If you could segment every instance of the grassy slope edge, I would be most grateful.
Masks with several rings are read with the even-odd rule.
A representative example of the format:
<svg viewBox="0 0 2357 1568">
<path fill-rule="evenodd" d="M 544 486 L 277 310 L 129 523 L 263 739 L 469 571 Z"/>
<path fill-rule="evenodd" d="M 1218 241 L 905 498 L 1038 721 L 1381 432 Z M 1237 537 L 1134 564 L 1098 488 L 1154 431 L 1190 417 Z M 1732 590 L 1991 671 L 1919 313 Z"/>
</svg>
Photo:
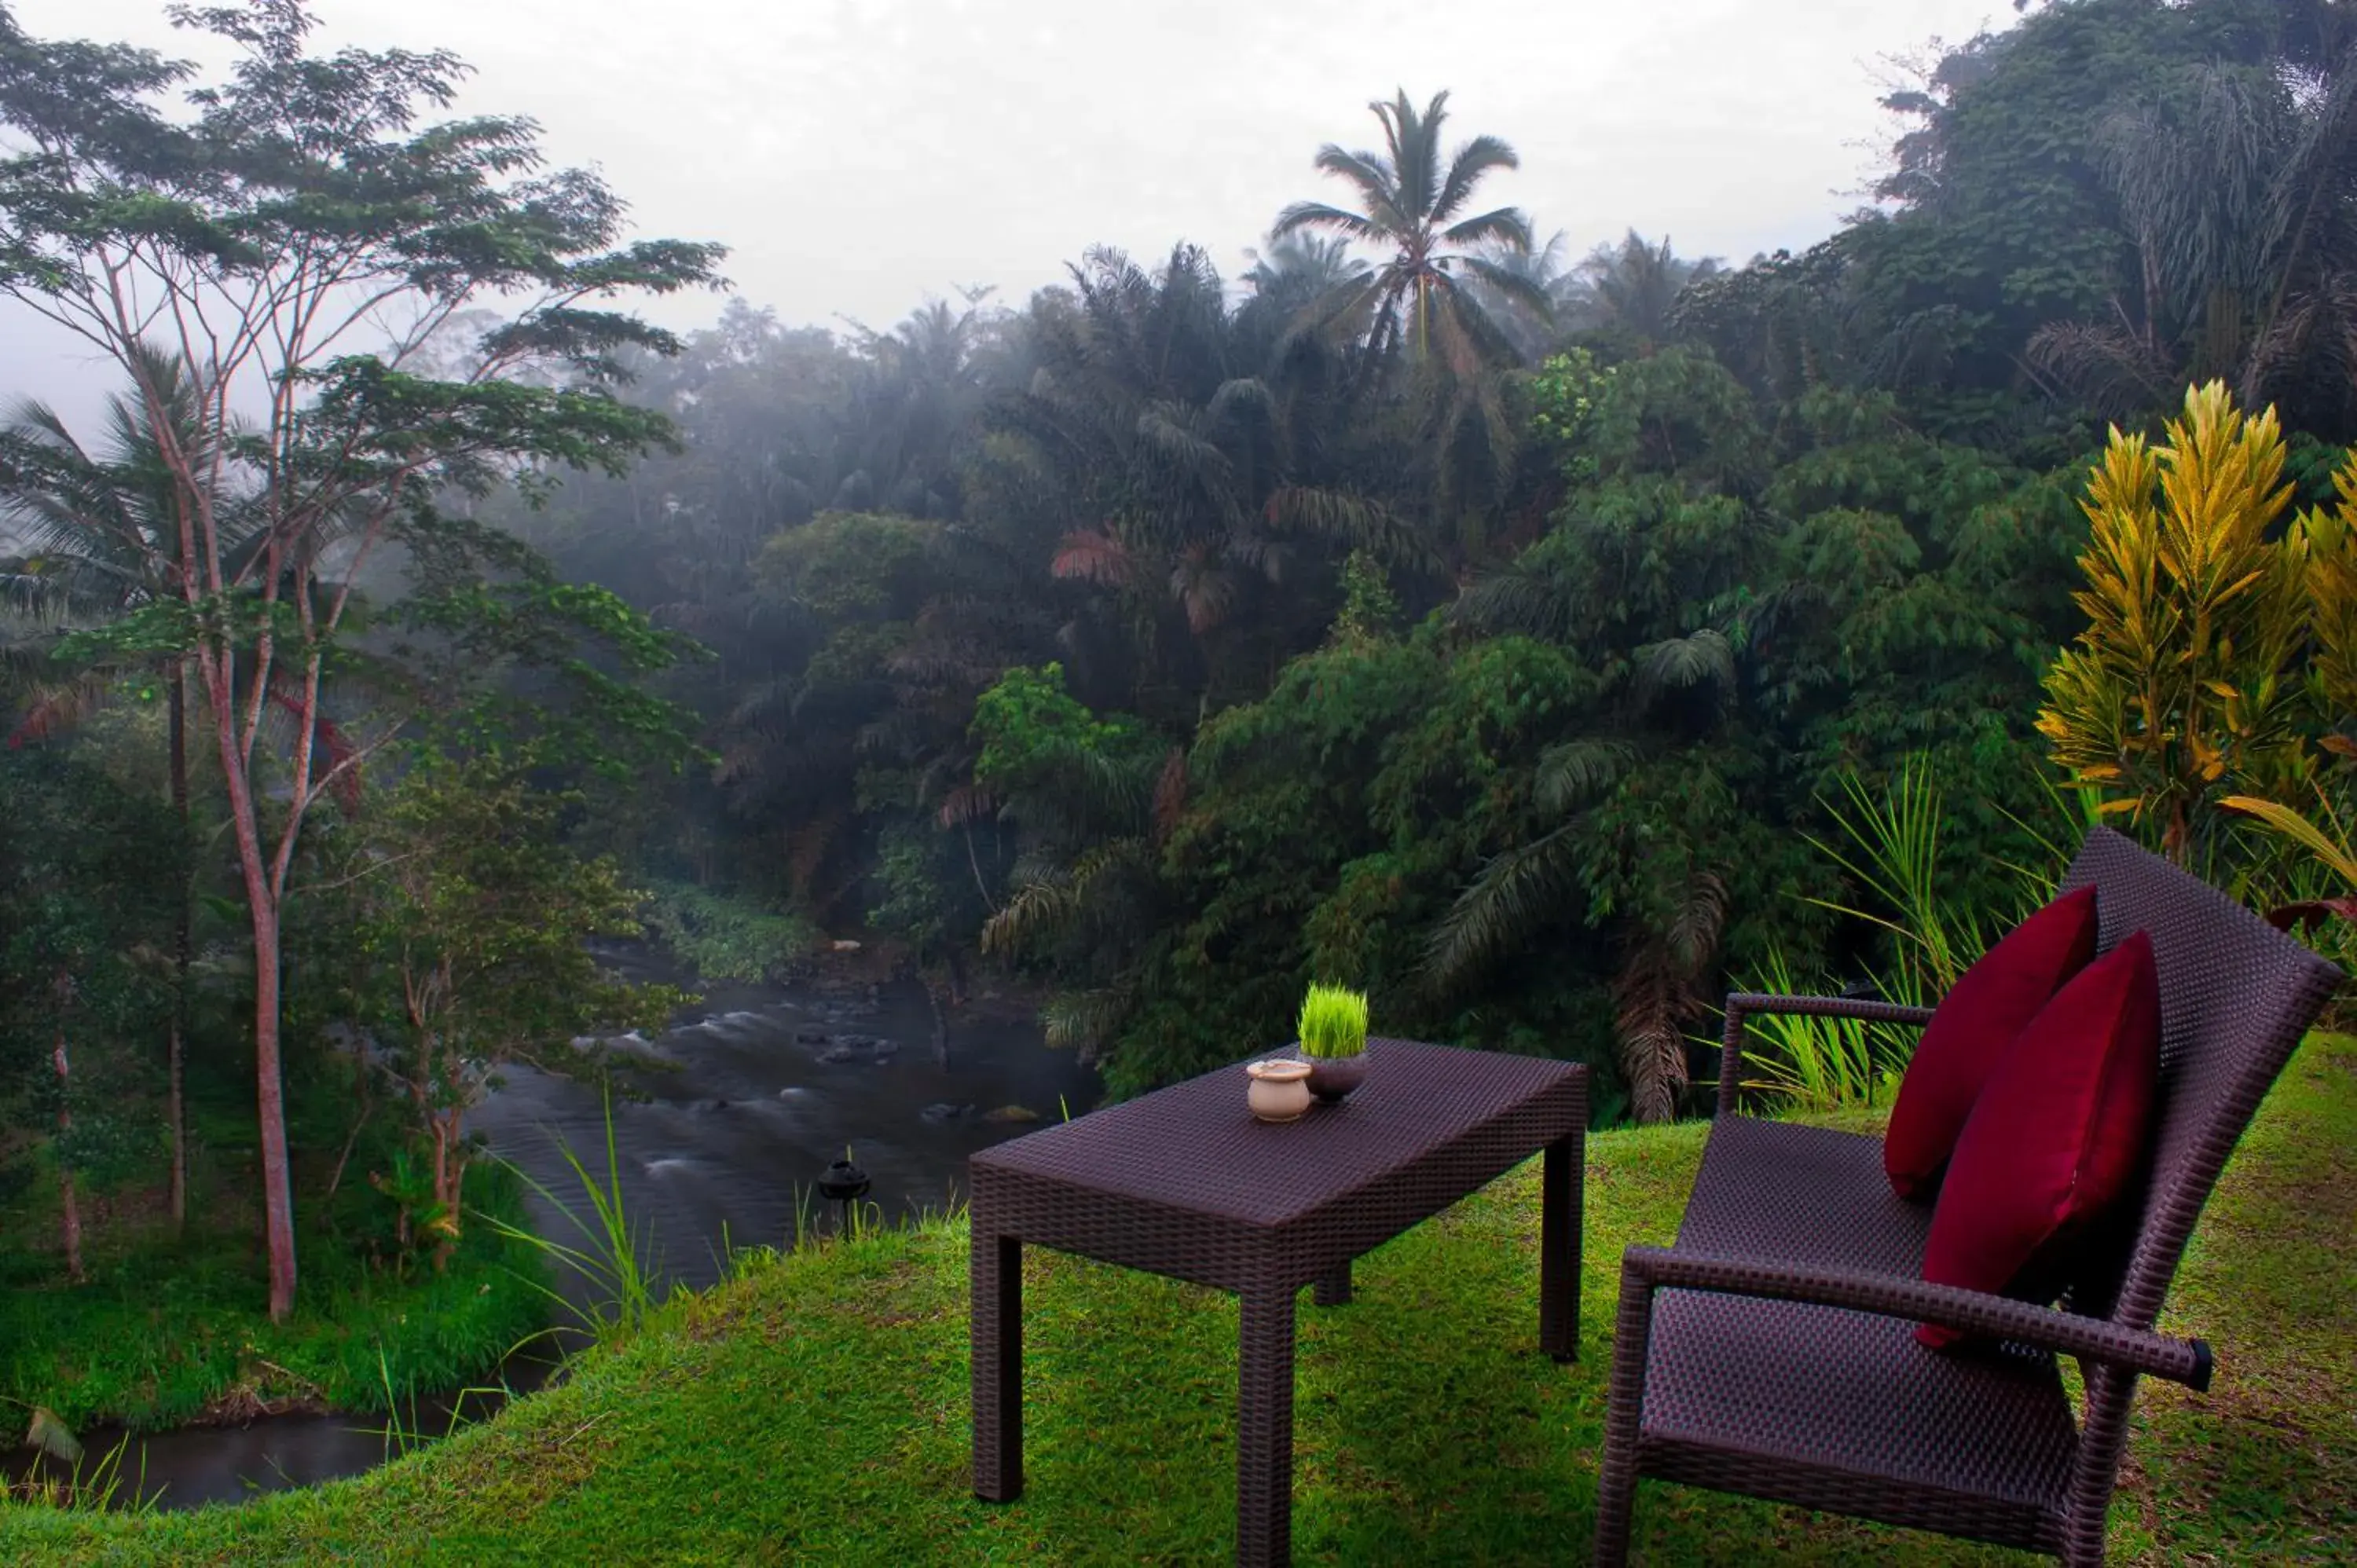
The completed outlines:
<svg viewBox="0 0 2357 1568">
<path fill-rule="evenodd" d="M 251 1562 L 321 1559 L 1041 1563 L 1221 1560 L 1232 1551 L 1235 1305 L 1219 1294 L 1049 1254 L 1027 1267 L 1027 1496 L 1012 1507 L 978 1504 L 967 1492 L 964 1230 L 954 1221 L 796 1258 L 666 1310 L 648 1335 L 489 1423 L 367 1477 L 225 1509 L 136 1519 L 0 1511 L 0 1560 Z M 1535 1170 L 1529 1166 L 1361 1262 L 1359 1302 L 1338 1312 L 1302 1311 L 1297 1409 L 1295 1547 L 1302 1562 L 1531 1563 L 1581 1560 L 1590 1524 L 1618 1253 L 1626 1243 L 1670 1237 L 1706 1129 L 1695 1123 L 1592 1139 L 1581 1365 L 1559 1369 L 1534 1357 Z M 2328 1556 L 2357 1535 L 2357 1259 L 2350 1219 L 2357 1204 L 2357 1041 L 2319 1036 L 2273 1093 L 2203 1221 L 2179 1282 L 2169 1326 L 2212 1338 L 2222 1369 L 2212 1396 L 2147 1385 L 2113 1528 L 2115 1558 L 2157 1561 Z M 1651 1485 L 1639 1498 L 1640 1540 L 1651 1562 L 1704 1563 L 1777 1553 L 1805 1562 L 1995 1563 L 2011 1554 Z"/>
</svg>

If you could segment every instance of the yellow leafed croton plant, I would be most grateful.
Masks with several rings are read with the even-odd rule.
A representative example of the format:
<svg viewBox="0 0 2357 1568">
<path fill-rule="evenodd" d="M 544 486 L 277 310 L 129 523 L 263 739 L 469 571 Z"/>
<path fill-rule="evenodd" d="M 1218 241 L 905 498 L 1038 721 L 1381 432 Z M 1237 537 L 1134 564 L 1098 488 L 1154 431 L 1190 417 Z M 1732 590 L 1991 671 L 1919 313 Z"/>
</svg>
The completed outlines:
<svg viewBox="0 0 2357 1568">
<path fill-rule="evenodd" d="M 2341 798 L 2357 746 L 2344 732 L 2357 702 L 2357 452 L 2335 474 L 2338 502 L 2291 517 L 2284 439 L 2273 410 L 2245 414 L 2220 381 L 2191 389 L 2158 445 L 2115 429 L 2083 503 L 2093 528 L 2077 600 L 2090 625 L 2048 671 L 2038 727 L 2073 782 L 2094 789 L 2104 814 L 2123 819 L 2182 862 L 2209 836 L 2240 824 L 2264 827 L 2307 852 L 2351 893 L 2357 876 Z"/>
</svg>

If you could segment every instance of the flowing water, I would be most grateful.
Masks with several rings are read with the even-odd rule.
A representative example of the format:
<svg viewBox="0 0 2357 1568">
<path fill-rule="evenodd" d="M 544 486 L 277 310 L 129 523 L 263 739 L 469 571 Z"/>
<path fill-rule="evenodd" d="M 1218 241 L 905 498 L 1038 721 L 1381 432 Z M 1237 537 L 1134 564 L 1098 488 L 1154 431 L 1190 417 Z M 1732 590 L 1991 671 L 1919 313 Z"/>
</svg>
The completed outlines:
<svg viewBox="0 0 2357 1568">
<path fill-rule="evenodd" d="M 700 985 L 701 1003 L 652 1042 L 625 1036 L 620 1047 L 645 1064 L 629 1078 L 643 1098 L 615 1099 L 611 1119 L 624 1203 L 662 1280 L 701 1288 L 719 1278 L 725 1246 L 789 1245 L 798 1228 L 833 1230 L 837 1211 L 816 1196 L 815 1182 L 847 1149 L 874 1183 L 867 1198 L 888 1222 L 963 1199 L 966 1156 L 1030 1127 L 993 1114 L 1018 1106 L 1047 1121 L 1085 1111 L 1098 1096 L 1094 1073 L 1045 1045 L 1036 1021 L 1007 1007 L 952 1015 L 942 1031 L 921 985 L 902 981 L 872 985 Z M 362 1472 L 389 1456 L 384 1417 L 300 1414 L 261 1418 L 242 1426 L 188 1428 L 130 1439 L 121 1463 L 124 1483 L 165 1508 L 191 1507 Z M 514 1067 L 471 1118 L 492 1149 L 589 1219 L 559 1144 L 569 1145 L 595 1177 L 605 1175 L 605 1111 L 595 1085 Z M 598 956 L 633 979 L 673 979 L 657 954 L 637 944 L 613 944 Z M 565 1215 L 534 1197 L 533 1217 L 542 1234 L 576 1245 L 582 1238 Z M 436 1436 L 452 1423 L 447 1402 L 402 1413 L 402 1425 Z M 544 1364 L 517 1359 L 503 1370 L 510 1386 L 530 1388 L 547 1374 Z M 100 1428 L 81 1434 L 92 1455 L 113 1449 L 124 1434 Z M 468 1399 L 463 1415 L 479 1419 L 490 1403 Z M 26 1461 L 0 1454 L 0 1474 Z M 559 1280 L 576 1301 L 583 1287 Z"/>
</svg>

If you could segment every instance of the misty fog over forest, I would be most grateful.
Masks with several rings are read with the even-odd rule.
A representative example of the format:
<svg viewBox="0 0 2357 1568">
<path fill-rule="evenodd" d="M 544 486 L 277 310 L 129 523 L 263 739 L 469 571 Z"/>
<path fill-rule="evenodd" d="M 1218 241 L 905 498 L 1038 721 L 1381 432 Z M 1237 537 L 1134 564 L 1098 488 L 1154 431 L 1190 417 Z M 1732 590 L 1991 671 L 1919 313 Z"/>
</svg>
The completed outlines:
<svg viewBox="0 0 2357 1568">
<path fill-rule="evenodd" d="M 2342 0 L 2126 0 L 1631 7 L 1016 4 L 268 0 L 0 0 L 0 1395 L 53 1457 L 90 1428 L 149 1442 L 172 1508 L 236 1495 L 208 1423 L 317 1420 L 309 1477 L 361 1468 L 326 1425 L 513 1374 L 515 1347 L 568 1309 L 607 1345 L 643 1333 L 672 1287 L 728 1290 L 756 1249 L 958 1210 L 972 1155 L 1287 1044 L 1312 983 L 1362 993 L 1375 1036 L 1582 1063 L 1597 1133 L 1707 1118 L 1727 993 L 1836 993 L 1925 1007 L 2049 896 L 2091 825 L 2112 825 L 2346 963 L 2357 815 L 2357 8 Z M 1747 1101 L 1878 1131 L 1915 1047 L 1888 1023 L 1762 1028 Z M 627 1215 L 604 1229 L 595 1291 L 569 1278 L 550 1233 L 586 1203 L 640 1216 L 668 1261 L 640 1267 Z M 0 1542 L 12 1497 L 56 1498 L 30 1462 L 0 1471 Z M 832 1210 L 813 1197 L 838 1155 L 862 1168 Z"/>
</svg>

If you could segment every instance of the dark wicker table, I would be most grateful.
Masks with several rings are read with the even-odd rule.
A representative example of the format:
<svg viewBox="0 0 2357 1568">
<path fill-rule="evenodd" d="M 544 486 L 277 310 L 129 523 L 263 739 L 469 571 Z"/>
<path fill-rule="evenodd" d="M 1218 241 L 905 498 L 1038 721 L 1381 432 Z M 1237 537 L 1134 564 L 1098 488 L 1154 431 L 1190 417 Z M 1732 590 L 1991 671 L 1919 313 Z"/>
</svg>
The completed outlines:
<svg viewBox="0 0 2357 1568">
<path fill-rule="evenodd" d="M 1232 1066 L 985 1151 L 971 1159 L 974 1487 L 983 1499 L 1011 1500 L 1021 1492 L 1021 1246 L 1031 1243 L 1232 1291 L 1241 1297 L 1237 1562 L 1277 1565 L 1289 1560 L 1295 1295 L 1307 1283 L 1321 1306 L 1349 1300 L 1351 1261 L 1543 1151 L 1539 1348 L 1560 1361 L 1576 1358 L 1587 1069 L 1575 1064 L 1392 1040 L 1370 1040 L 1367 1080 L 1342 1104 L 1317 1107 L 1296 1124 L 1261 1124 L 1247 1111 L 1243 1067 Z"/>
</svg>

